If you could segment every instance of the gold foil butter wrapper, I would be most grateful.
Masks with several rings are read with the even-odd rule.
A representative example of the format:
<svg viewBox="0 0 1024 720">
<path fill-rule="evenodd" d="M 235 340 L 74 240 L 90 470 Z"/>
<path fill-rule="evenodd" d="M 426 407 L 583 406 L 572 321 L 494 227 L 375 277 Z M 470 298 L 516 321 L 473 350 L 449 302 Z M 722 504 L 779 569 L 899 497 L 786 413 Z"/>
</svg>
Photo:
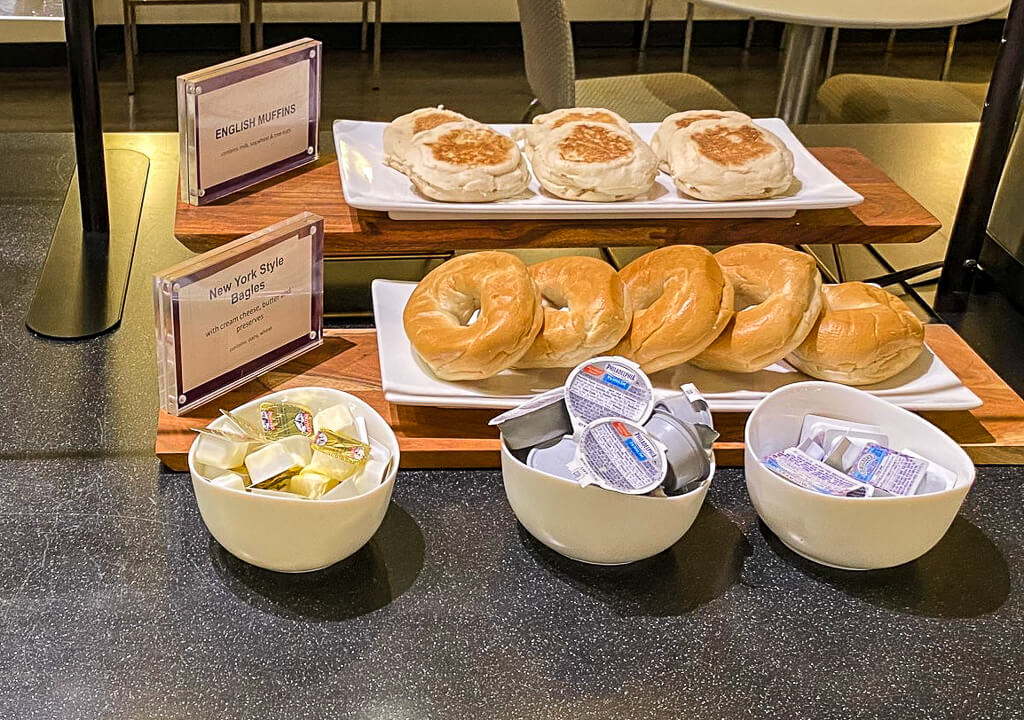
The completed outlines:
<svg viewBox="0 0 1024 720">
<path fill-rule="evenodd" d="M 365 465 L 369 458 L 371 449 L 369 445 L 358 440 L 328 430 L 322 429 L 315 434 L 312 441 L 312 447 L 314 451 L 318 451 L 357 466 Z"/>
<path fill-rule="evenodd" d="M 261 429 L 256 425 L 243 418 L 235 413 L 221 409 L 220 413 L 230 421 L 238 430 L 250 440 L 254 442 L 266 442 L 265 436 Z"/>
<path fill-rule="evenodd" d="M 276 440 L 296 435 L 313 436 L 313 415 L 309 409 L 295 403 L 283 402 L 265 402 L 260 404 L 259 409 L 261 428 L 263 434 L 267 439 Z"/>
<path fill-rule="evenodd" d="M 288 492 L 310 499 L 318 499 L 338 485 L 343 480 L 321 473 L 307 469 L 289 479 Z"/>
<path fill-rule="evenodd" d="M 304 468 L 296 465 L 278 474 L 259 483 L 252 484 L 247 474 L 243 477 L 243 481 L 246 485 L 247 489 L 275 490 L 288 492 L 291 479 L 301 473 Z"/>
</svg>

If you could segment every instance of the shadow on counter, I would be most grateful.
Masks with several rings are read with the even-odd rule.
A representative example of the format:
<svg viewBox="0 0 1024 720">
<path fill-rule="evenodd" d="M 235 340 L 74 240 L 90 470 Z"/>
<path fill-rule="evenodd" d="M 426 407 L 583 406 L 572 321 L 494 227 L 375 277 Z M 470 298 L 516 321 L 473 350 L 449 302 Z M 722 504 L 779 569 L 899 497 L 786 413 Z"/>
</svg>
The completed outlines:
<svg viewBox="0 0 1024 720">
<path fill-rule="evenodd" d="M 288 574 L 261 569 L 235 558 L 211 537 L 208 545 L 213 567 L 227 589 L 253 608 L 282 617 L 300 617 L 326 621 L 334 621 L 350 619 L 381 609 L 408 590 L 418 577 L 424 562 L 424 539 L 417 522 L 403 509 L 392 501 L 379 530 L 365 546 L 348 558 L 323 570 L 307 573 Z"/>
<path fill-rule="evenodd" d="M 1009 595 L 1010 581 L 1007 563 L 998 549 L 982 531 L 959 515 L 945 535 L 934 548 L 915 561 L 891 568 L 869 571 L 841 570 L 817 564 L 793 552 L 759 519 L 758 525 L 769 546 L 785 562 L 813 579 L 823 582 L 849 595 L 881 608 L 927 617 L 970 618 L 993 612 L 1000 608 Z"/>
<path fill-rule="evenodd" d="M 686 614 L 721 596 L 739 582 L 744 562 L 753 549 L 738 526 L 710 503 L 706 501 L 689 531 L 669 549 L 651 558 L 625 565 L 613 566 L 592 565 L 566 558 L 534 539 L 522 525 L 517 523 L 521 543 L 530 555 L 559 578 L 582 592 L 603 602 L 624 616 L 670 617 Z"/>
</svg>

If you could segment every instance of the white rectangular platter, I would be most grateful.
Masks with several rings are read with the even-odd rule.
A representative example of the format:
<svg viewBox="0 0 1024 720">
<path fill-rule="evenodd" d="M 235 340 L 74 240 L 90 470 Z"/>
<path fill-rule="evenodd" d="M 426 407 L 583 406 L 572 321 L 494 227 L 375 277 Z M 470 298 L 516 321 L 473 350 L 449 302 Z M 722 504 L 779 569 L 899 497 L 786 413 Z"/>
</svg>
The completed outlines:
<svg viewBox="0 0 1024 720">
<path fill-rule="evenodd" d="M 863 197 L 848 187 L 815 158 L 779 118 L 754 120 L 757 124 L 777 134 L 793 152 L 799 189 L 791 195 L 754 201 L 707 202 L 685 197 L 678 192 L 667 173 L 659 173 L 654 187 L 646 199 L 610 203 L 568 201 L 546 194 L 533 177 L 527 196 L 493 203 L 447 203 L 431 200 L 419 194 L 405 175 L 385 165 L 381 136 L 387 123 L 344 120 L 335 120 L 333 128 L 343 191 L 347 204 L 355 208 L 387 212 L 395 220 L 592 219 L 721 218 L 789 217 L 799 210 L 849 207 L 863 202 Z M 634 123 L 633 127 L 645 141 L 649 141 L 659 123 Z M 507 135 L 520 126 L 509 124 L 495 124 L 494 129 Z"/>
<path fill-rule="evenodd" d="M 416 355 L 410 344 L 402 323 L 403 309 L 416 284 L 377 279 L 371 284 L 382 382 L 386 400 L 398 404 L 428 406 L 503 409 L 514 407 L 533 395 L 563 384 L 569 369 L 508 370 L 486 380 L 453 382 L 438 379 Z M 771 391 L 787 384 L 812 379 L 781 361 L 757 373 L 745 374 L 705 371 L 686 364 L 656 373 L 651 377 L 658 398 L 677 393 L 683 383 L 692 382 L 703 392 L 713 412 L 749 412 Z M 862 387 L 868 392 L 909 410 L 920 411 L 966 410 L 981 406 L 981 400 L 927 347 L 911 367 L 886 382 Z"/>
</svg>

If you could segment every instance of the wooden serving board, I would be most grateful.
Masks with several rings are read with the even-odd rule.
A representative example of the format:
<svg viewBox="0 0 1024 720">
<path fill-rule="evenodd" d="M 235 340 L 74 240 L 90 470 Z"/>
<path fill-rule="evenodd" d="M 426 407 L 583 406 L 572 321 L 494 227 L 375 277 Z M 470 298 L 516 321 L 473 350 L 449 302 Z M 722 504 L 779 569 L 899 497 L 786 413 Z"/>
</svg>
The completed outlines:
<svg viewBox="0 0 1024 720">
<path fill-rule="evenodd" d="M 863 204 L 844 209 L 802 211 L 786 219 L 519 220 L 393 221 L 383 212 L 357 210 L 344 203 L 336 155 L 323 155 L 317 163 L 292 172 L 220 201 L 199 207 L 177 202 L 175 236 L 195 253 L 205 251 L 307 210 L 325 217 L 324 257 L 329 258 L 433 253 L 463 250 L 635 246 L 659 246 L 677 244 L 718 245 L 765 241 L 789 244 L 826 244 L 909 243 L 922 241 L 942 227 L 940 222 L 858 151 L 851 148 L 817 148 L 810 151 L 839 178 L 865 198 Z"/>
<path fill-rule="evenodd" d="M 385 401 L 381 386 L 375 330 L 327 330 L 324 345 L 181 418 L 160 412 L 156 438 L 156 455 L 172 470 L 187 471 L 187 453 L 195 434 L 188 428 L 205 424 L 218 415 L 218 408 L 233 408 L 271 391 L 300 386 L 324 386 L 346 391 L 363 399 L 380 412 L 397 433 L 401 449 L 401 467 L 409 468 L 499 467 L 498 433 L 486 423 L 498 410 L 450 409 L 393 405 Z M 985 404 L 971 411 L 921 413 L 959 442 L 977 464 L 1024 464 L 1024 401 L 947 325 L 927 325 L 925 338 L 931 348 Z M 715 446 L 717 463 L 722 466 L 741 466 L 743 462 L 743 430 L 747 413 L 716 413 L 715 422 L 722 436 Z"/>
</svg>

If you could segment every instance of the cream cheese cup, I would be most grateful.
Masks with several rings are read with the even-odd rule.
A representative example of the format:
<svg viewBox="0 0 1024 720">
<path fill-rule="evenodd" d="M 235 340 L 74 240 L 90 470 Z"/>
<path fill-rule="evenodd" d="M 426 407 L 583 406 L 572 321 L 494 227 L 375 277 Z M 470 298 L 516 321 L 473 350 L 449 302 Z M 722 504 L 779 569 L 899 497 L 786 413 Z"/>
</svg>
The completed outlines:
<svg viewBox="0 0 1024 720">
<path fill-rule="evenodd" d="M 654 407 L 654 393 L 650 380 L 637 364 L 618 356 L 601 356 L 582 363 L 571 371 L 565 385 L 565 403 L 574 428 L 577 432 L 589 423 L 601 418 L 621 418 L 639 425 L 648 419 Z"/>
<path fill-rule="evenodd" d="M 569 467 L 575 457 L 577 444 L 572 435 L 565 434 L 555 442 L 550 441 L 532 448 L 527 455 L 526 464 L 532 468 L 549 474 L 568 479 L 574 479 Z"/>
<path fill-rule="evenodd" d="M 519 450 L 535 446 L 556 439 L 573 432 L 573 426 L 564 401 L 564 390 L 560 387 L 545 392 L 491 419 L 488 424 L 499 428 L 503 439 L 510 450 Z"/>
<path fill-rule="evenodd" d="M 576 454 L 569 467 L 575 480 L 582 486 L 593 485 L 619 493 L 635 495 L 646 494 L 658 488 L 664 482 L 668 468 L 665 448 L 654 438 L 636 423 L 620 418 L 601 418 L 588 423 L 579 433 Z"/>
<path fill-rule="evenodd" d="M 667 495 L 678 495 L 690 491 L 711 475 L 710 445 L 705 445 L 698 426 L 682 420 L 667 412 L 656 410 L 644 426 L 645 430 L 665 447 L 669 468 L 664 484 L 664 489 Z"/>
<path fill-rule="evenodd" d="M 681 386 L 682 394 L 664 399 L 658 402 L 654 408 L 655 412 L 664 411 L 685 423 L 693 426 L 696 430 L 705 449 L 710 451 L 715 440 L 719 437 L 719 433 L 715 431 L 713 419 L 708 403 L 692 382 Z"/>
</svg>

